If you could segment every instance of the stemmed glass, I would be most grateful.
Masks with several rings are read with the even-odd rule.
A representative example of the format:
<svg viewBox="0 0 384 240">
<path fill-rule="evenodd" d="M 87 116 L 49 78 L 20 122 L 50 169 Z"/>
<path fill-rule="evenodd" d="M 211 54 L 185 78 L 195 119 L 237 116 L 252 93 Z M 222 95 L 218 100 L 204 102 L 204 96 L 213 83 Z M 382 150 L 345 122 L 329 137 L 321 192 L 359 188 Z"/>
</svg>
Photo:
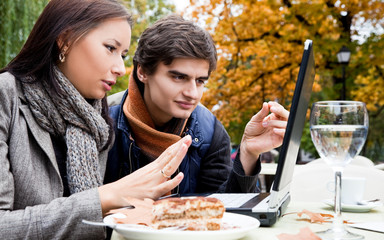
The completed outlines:
<svg viewBox="0 0 384 240">
<path fill-rule="evenodd" d="M 336 240 L 364 239 L 364 237 L 350 232 L 345 229 L 341 215 L 341 177 L 345 166 L 350 163 L 353 158 L 360 152 L 365 142 L 367 136 L 369 124 L 368 115 L 364 102 L 350 101 L 321 101 L 313 104 L 311 112 L 310 123 L 311 138 L 320 156 L 333 170 L 335 174 L 335 193 L 334 206 L 335 216 L 331 228 L 325 231 L 316 233 L 323 239 L 338 239 Z"/>
</svg>

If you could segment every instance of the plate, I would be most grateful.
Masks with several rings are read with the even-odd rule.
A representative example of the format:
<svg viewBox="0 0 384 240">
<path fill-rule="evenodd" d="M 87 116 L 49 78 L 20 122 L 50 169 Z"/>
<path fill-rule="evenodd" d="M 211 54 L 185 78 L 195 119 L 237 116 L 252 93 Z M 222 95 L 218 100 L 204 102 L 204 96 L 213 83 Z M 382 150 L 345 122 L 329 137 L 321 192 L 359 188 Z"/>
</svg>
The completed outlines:
<svg viewBox="0 0 384 240">
<path fill-rule="evenodd" d="M 342 211 L 349 212 L 359 212 L 363 213 L 364 212 L 368 212 L 375 207 L 379 206 L 383 206 L 381 202 L 368 202 L 368 204 L 364 205 L 345 204 L 342 203 L 341 205 Z M 327 199 L 323 201 L 326 204 L 333 207 L 334 205 L 334 200 L 332 199 Z"/>
<path fill-rule="evenodd" d="M 237 227 L 229 229 L 214 231 L 183 231 L 161 230 L 153 229 L 145 226 L 135 225 L 138 227 L 124 226 L 124 224 L 115 224 L 114 218 L 124 218 L 125 214 L 116 214 L 110 215 L 104 218 L 104 223 L 113 226 L 114 230 L 128 239 L 141 240 L 197 240 L 211 240 L 215 239 L 226 240 L 232 240 L 242 238 L 249 232 L 259 227 L 260 223 L 257 219 L 249 216 L 233 213 L 225 212 L 222 221 L 226 226 Z"/>
</svg>

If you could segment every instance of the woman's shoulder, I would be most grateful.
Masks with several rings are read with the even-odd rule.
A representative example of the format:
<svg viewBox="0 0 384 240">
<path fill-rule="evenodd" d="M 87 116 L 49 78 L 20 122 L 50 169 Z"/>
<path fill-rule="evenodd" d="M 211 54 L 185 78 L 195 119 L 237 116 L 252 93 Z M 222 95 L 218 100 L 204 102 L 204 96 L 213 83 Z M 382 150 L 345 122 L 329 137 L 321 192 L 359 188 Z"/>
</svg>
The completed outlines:
<svg viewBox="0 0 384 240">
<path fill-rule="evenodd" d="M 19 93 L 16 81 L 14 76 L 7 72 L 5 72 L 0 74 L 0 116 L 2 116 L 0 120 L 2 123 L 7 122 L 10 117 L 16 113 L 15 109 L 16 110 L 18 106 L 18 103 Z"/>
<path fill-rule="evenodd" d="M 12 89 L 16 89 L 16 82 L 15 78 L 12 74 L 8 72 L 3 72 L 5 73 L 0 73 L 0 91 L 7 91 L 7 92 L 11 90 Z"/>
<path fill-rule="evenodd" d="M 11 108 L 17 107 L 17 103 L 19 102 L 19 98 L 23 99 L 22 92 L 22 91 L 16 80 L 14 76 L 8 72 L 5 72 L 0 74 L 0 102 L 2 106 L 1 109 L 3 110 Z"/>
</svg>

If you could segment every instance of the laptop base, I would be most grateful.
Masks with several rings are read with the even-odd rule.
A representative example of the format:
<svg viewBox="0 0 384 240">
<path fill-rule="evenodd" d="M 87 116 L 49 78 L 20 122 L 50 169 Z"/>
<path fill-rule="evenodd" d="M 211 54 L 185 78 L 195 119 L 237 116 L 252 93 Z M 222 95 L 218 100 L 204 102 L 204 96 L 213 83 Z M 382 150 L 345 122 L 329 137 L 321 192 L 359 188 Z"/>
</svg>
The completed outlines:
<svg viewBox="0 0 384 240">
<path fill-rule="evenodd" d="M 264 227 L 269 227 L 276 223 L 277 219 L 285 212 L 290 202 L 290 197 L 288 194 L 288 197 L 284 200 L 279 208 L 275 210 L 269 209 L 263 212 L 264 211 L 258 212 L 254 212 L 253 213 L 252 208 L 247 208 L 243 206 L 240 208 L 228 208 L 227 207 L 226 212 L 230 212 L 234 213 L 241 214 L 256 218 L 260 221 L 260 225 Z M 259 194 L 262 195 L 263 193 Z M 265 194 L 268 195 L 270 194 Z"/>
</svg>

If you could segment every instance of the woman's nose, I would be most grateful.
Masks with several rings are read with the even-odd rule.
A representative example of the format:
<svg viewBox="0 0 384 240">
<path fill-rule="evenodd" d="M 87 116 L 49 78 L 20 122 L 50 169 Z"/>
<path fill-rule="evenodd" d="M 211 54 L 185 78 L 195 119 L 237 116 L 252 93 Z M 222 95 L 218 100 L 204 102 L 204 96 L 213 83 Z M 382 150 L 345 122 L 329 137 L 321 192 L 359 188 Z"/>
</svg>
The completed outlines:
<svg viewBox="0 0 384 240">
<path fill-rule="evenodd" d="M 113 73 L 120 77 L 123 76 L 126 72 L 125 64 L 123 59 L 120 57 L 119 56 L 119 61 L 118 59 L 114 65 L 113 65 L 112 69 Z"/>
</svg>

